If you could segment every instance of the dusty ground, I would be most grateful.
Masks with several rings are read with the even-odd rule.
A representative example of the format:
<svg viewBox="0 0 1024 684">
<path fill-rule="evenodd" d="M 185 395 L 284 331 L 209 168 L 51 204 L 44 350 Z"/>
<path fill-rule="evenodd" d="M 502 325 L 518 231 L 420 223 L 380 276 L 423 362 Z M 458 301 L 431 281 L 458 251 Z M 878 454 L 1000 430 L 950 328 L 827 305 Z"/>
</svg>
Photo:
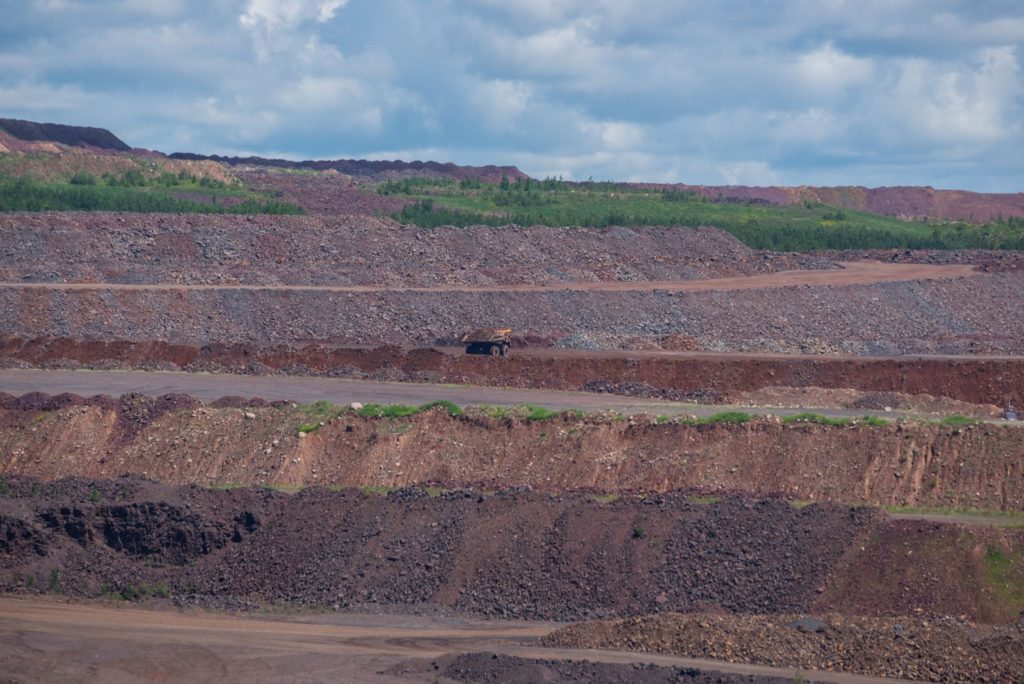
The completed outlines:
<svg viewBox="0 0 1024 684">
<path fill-rule="evenodd" d="M 808 620 L 798 615 L 749 616 L 668 614 L 570 626 L 543 639 L 543 644 L 565 648 L 619 648 L 627 651 L 664 653 L 701 658 L 714 658 L 800 670 L 832 670 L 937 682 L 1024 682 L 1024 624 L 1001 627 L 981 626 L 950 618 L 941 620 L 857 618 L 834 616 Z"/>
<path fill-rule="evenodd" d="M 24 338 L 0 335 L 0 367 L 76 368 L 210 372 L 231 374 L 317 376 L 385 381 L 419 382 L 609 393 L 639 398 L 706 403 L 761 403 L 772 405 L 830 406 L 860 411 L 890 408 L 929 413 L 989 416 L 1010 403 L 1024 406 L 1024 359 L 1017 357 L 870 358 L 805 355 L 742 354 L 696 352 L 612 351 L 600 352 L 516 347 L 509 358 L 495 359 L 465 355 L 463 348 L 404 349 L 399 347 L 357 348 L 319 345 L 262 347 L 251 344 L 197 346 L 156 342 L 77 340 L 62 338 Z M 672 338 L 661 343 L 683 347 L 686 339 Z M 295 387 L 298 379 L 278 385 Z M 306 387 L 317 387 L 317 381 L 305 382 Z"/>
<path fill-rule="evenodd" d="M 553 629 L 550 624 L 403 616 L 351 615 L 265 615 L 258 618 L 241 618 L 193 611 L 145 610 L 118 605 L 4 598 L 0 600 L 0 665 L 8 681 L 21 682 L 206 682 L 388 682 L 394 684 L 410 682 L 492 681 L 496 673 L 501 681 L 555 682 L 576 681 L 682 682 L 686 684 L 772 684 L 793 679 L 798 673 L 785 669 L 652 654 L 630 654 L 621 651 L 541 648 L 533 642 Z M 826 681 L 841 684 L 890 684 L 894 682 L 855 674 L 801 672 L 802 681 Z M 679 676 L 666 680 L 667 672 Z"/>
<path fill-rule="evenodd" d="M 653 414 L 627 420 L 612 416 L 561 417 L 543 421 L 488 417 L 479 411 L 454 419 L 439 409 L 408 418 L 361 418 L 350 412 L 322 415 L 284 403 L 274 406 L 243 398 L 206 406 L 184 395 L 170 395 L 156 399 L 136 395 L 86 400 L 72 396 L 25 395 L 19 399 L 0 396 L 0 473 L 50 479 L 71 476 L 111 478 L 133 473 L 171 484 L 264 484 L 291 487 L 312 485 L 398 487 L 421 484 L 494 488 L 526 486 L 546 491 L 663 492 L 686 487 L 707 493 L 740 492 L 805 500 L 1024 511 L 1024 430 L 990 425 L 963 427 L 920 424 L 830 426 L 782 423 L 777 419 L 759 419 L 743 425 L 657 424 Z M 315 427 L 313 432 L 299 433 L 299 426 Z"/>
<path fill-rule="evenodd" d="M 387 672 L 407 677 L 428 676 L 461 682 L 503 682 L 513 684 L 522 684 L 576 682 L 599 682 L 610 684 L 780 684 L 792 682 L 793 678 L 749 675 L 729 675 L 717 672 L 705 672 L 692 668 L 658 666 L 651 664 L 623 664 L 576 660 L 529 659 L 492 653 L 467 653 L 456 656 L 452 655 L 433 660 L 399 665 Z"/>
</svg>

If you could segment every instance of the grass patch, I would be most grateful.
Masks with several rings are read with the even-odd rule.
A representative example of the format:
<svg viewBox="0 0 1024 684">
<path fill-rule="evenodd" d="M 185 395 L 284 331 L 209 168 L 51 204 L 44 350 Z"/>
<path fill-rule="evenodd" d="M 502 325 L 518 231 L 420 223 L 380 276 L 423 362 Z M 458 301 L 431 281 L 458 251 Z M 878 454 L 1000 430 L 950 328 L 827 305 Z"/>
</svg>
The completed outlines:
<svg viewBox="0 0 1024 684">
<path fill-rule="evenodd" d="M 304 489 L 304 485 L 298 484 L 280 484 L 269 483 L 261 485 L 262 489 L 286 493 L 296 493 L 301 491 Z"/>
<path fill-rule="evenodd" d="M 984 556 L 985 574 L 985 581 L 999 599 L 1001 605 L 1009 607 L 1013 610 L 1017 610 L 1024 601 L 1024 570 L 1020 566 L 1019 558 L 1006 552 L 995 546 L 989 545 Z"/>
<path fill-rule="evenodd" d="M 338 405 L 326 400 L 319 400 L 311 403 L 300 404 L 299 408 L 305 415 L 311 419 L 325 420 L 337 417 L 349 411 L 348 407 Z"/>
<path fill-rule="evenodd" d="M 375 404 L 369 404 L 358 410 L 357 414 L 363 417 L 382 418 L 396 418 L 409 417 L 439 407 L 443 408 L 448 415 L 454 417 L 460 416 L 464 413 L 462 408 L 450 401 L 444 400 L 439 400 L 416 406 L 401 404 L 391 404 L 387 405 Z"/>
<path fill-rule="evenodd" d="M 320 422 L 316 422 L 314 423 L 305 423 L 300 425 L 297 429 L 298 432 L 306 434 L 317 431 L 322 426 Z"/>
<path fill-rule="evenodd" d="M 689 495 L 685 497 L 688 502 L 697 505 L 711 505 L 720 502 L 720 497 L 716 496 Z"/>
<path fill-rule="evenodd" d="M 852 423 L 854 419 L 848 418 L 836 418 L 810 412 L 803 412 L 797 414 L 786 416 L 781 419 L 784 424 L 805 423 L 811 423 L 832 426 L 844 426 Z"/>
<path fill-rule="evenodd" d="M 943 418 L 940 422 L 941 425 L 959 427 L 975 425 L 981 424 L 983 421 L 963 415 L 955 414 Z"/>
<path fill-rule="evenodd" d="M 877 427 L 887 426 L 891 424 L 892 421 L 876 416 L 870 415 L 866 415 L 857 419 L 858 423 L 870 426 Z"/>
<path fill-rule="evenodd" d="M 0 177 L 0 211 L 116 211 L 144 213 L 260 214 L 303 214 L 303 210 L 296 205 L 268 198 L 236 186 L 231 186 L 206 178 L 198 179 L 170 174 L 154 179 L 143 176 L 139 171 L 128 171 L 121 177 L 107 176 L 97 179 L 85 174 L 76 174 L 66 182 L 44 182 L 23 177 Z"/>
<path fill-rule="evenodd" d="M 60 570 L 57 566 L 51 569 L 49 588 L 50 593 L 62 593 L 61 576 Z"/>
<path fill-rule="evenodd" d="M 111 591 L 106 595 L 114 600 L 135 601 L 151 597 L 162 598 L 169 598 L 171 594 L 169 586 L 163 580 L 152 584 L 141 582 L 136 585 L 131 583 L 126 584 L 120 589 Z"/>
<path fill-rule="evenodd" d="M 538 421 L 547 420 L 560 415 L 559 411 L 538 406 L 531 405 L 527 405 L 524 407 L 526 411 L 525 419 L 529 421 Z"/>
<path fill-rule="evenodd" d="M 612 503 L 616 501 L 621 497 L 617 494 L 594 494 L 590 496 L 591 500 L 597 503 L 601 503 L 608 504 Z"/>
<path fill-rule="evenodd" d="M 217 483 L 208 485 L 207 488 L 215 490 L 228 491 L 251 487 L 254 485 L 235 482 L 226 482 L 224 483 Z"/>
<path fill-rule="evenodd" d="M 514 412 L 512 408 L 504 406 L 480 405 L 475 408 L 486 417 L 496 419 L 504 419 L 514 417 Z"/>
<path fill-rule="evenodd" d="M 749 421 L 754 417 L 750 414 L 745 412 L 731 411 L 717 413 L 710 416 L 687 419 L 682 420 L 683 423 L 693 425 L 700 425 L 724 423 L 725 424 L 742 424 Z"/>
<path fill-rule="evenodd" d="M 957 249 L 972 248 L 1024 250 L 1024 218 L 1001 219 L 982 225 L 953 222 L 904 221 L 891 217 L 828 206 L 812 202 L 787 206 L 769 206 L 704 197 L 686 191 L 646 189 L 609 183 L 518 180 L 492 184 L 410 179 L 380 184 L 378 192 L 415 201 L 392 216 L 403 222 L 423 227 L 487 225 L 529 225 L 601 227 L 643 225 L 670 226 L 714 226 L 727 231 L 752 248 L 785 251 L 805 251 L 825 249 Z"/>
<path fill-rule="evenodd" d="M 991 509 L 978 509 L 959 507 L 941 507 L 890 505 L 884 505 L 883 508 L 888 512 L 894 514 L 914 515 L 945 516 L 955 517 L 960 516 L 967 516 L 1000 527 L 1024 527 L 1024 511 L 1007 511 Z"/>
</svg>

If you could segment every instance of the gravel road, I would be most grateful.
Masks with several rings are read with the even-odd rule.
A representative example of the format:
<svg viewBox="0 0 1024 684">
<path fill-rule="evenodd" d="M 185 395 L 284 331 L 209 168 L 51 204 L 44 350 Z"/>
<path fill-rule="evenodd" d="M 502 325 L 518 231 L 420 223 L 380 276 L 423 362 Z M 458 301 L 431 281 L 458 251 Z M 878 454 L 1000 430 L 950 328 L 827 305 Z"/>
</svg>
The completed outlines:
<svg viewBox="0 0 1024 684">
<path fill-rule="evenodd" d="M 0 661 L 6 676 L 38 682 L 145 681 L 177 682 L 192 681 L 241 682 L 290 681 L 407 682 L 416 680 L 380 674 L 385 670 L 410 658 L 435 658 L 450 653 L 485 651 L 529 658 L 567 658 L 616 663 L 654 663 L 740 674 L 794 677 L 792 670 L 707 660 L 603 650 L 555 649 L 536 647 L 530 643 L 554 630 L 555 625 L 544 623 L 487 621 L 411 616 L 336 615 L 249 619 L 208 613 L 155 610 L 56 601 L 1 598 L 0 603 Z M 805 680 L 839 684 L 890 684 L 901 680 L 822 672 L 801 672 Z M 421 681 L 433 681 L 433 675 L 425 673 Z"/>
<path fill-rule="evenodd" d="M 755 275 L 696 280 L 565 282 L 553 284 L 440 285 L 436 286 L 332 285 L 181 284 L 175 283 L 134 284 L 116 283 L 18 282 L 0 282 L 0 288 L 60 290 L 258 290 L 346 292 L 361 293 L 398 292 L 442 293 L 449 292 L 498 293 L 509 292 L 611 291 L 616 292 L 643 291 L 698 292 L 751 290 L 799 286 L 834 286 L 965 277 L 977 271 L 969 264 L 935 265 L 868 262 L 843 262 L 842 269 L 821 271 L 797 270 Z"/>
<path fill-rule="evenodd" d="M 386 404 L 419 404 L 446 399 L 462 406 L 473 405 L 512 406 L 530 404 L 551 409 L 608 410 L 628 414 L 688 415 L 707 416 L 725 411 L 736 410 L 762 415 L 789 415 L 813 409 L 818 413 L 835 417 L 851 417 L 869 415 L 900 417 L 903 413 L 812 407 L 787 408 L 737 407 L 639 399 L 617 395 L 549 390 L 390 382 L 377 382 L 335 378 L 209 374 L 178 372 L 4 369 L 0 373 L 0 391 L 15 395 L 37 392 L 52 394 L 70 393 L 85 396 L 136 393 L 152 396 L 171 394 L 187 394 L 208 403 L 225 396 L 256 397 L 267 400 L 285 400 L 303 403 L 325 400 L 342 405 L 354 402 Z"/>
</svg>

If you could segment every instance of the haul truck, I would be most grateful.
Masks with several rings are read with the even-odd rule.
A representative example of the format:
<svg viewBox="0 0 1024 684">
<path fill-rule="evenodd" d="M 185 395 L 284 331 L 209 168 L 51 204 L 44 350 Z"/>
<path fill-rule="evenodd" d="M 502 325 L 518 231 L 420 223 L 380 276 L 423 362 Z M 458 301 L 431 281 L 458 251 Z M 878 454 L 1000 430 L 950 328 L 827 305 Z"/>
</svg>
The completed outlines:
<svg viewBox="0 0 1024 684">
<path fill-rule="evenodd" d="M 466 353 L 495 356 L 507 356 L 511 345 L 511 329 L 501 328 L 483 328 L 463 336 L 461 341 L 466 345 Z"/>
</svg>

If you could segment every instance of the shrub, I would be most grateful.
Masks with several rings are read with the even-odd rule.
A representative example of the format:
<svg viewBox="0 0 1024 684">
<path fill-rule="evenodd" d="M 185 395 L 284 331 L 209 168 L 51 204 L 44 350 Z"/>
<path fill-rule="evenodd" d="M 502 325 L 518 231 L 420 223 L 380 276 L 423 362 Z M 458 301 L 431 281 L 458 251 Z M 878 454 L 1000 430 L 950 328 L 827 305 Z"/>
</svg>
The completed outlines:
<svg viewBox="0 0 1024 684">
<path fill-rule="evenodd" d="M 533 421 L 546 420 L 559 415 L 558 411 L 538 406 L 528 405 L 526 407 L 527 412 L 525 416 L 526 420 Z"/>
<path fill-rule="evenodd" d="M 979 424 L 982 422 L 977 419 L 962 415 L 956 414 L 943 418 L 940 422 L 942 425 L 959 427 Z"/>
<path fill-rule="evenodd" d="M 69 180 L 69 183 L 73 185 L 96 185 L 97 181 L 96 177 L 91 173 L 83 171 L 79 171 L 72 175 Z"/>
</svg>

